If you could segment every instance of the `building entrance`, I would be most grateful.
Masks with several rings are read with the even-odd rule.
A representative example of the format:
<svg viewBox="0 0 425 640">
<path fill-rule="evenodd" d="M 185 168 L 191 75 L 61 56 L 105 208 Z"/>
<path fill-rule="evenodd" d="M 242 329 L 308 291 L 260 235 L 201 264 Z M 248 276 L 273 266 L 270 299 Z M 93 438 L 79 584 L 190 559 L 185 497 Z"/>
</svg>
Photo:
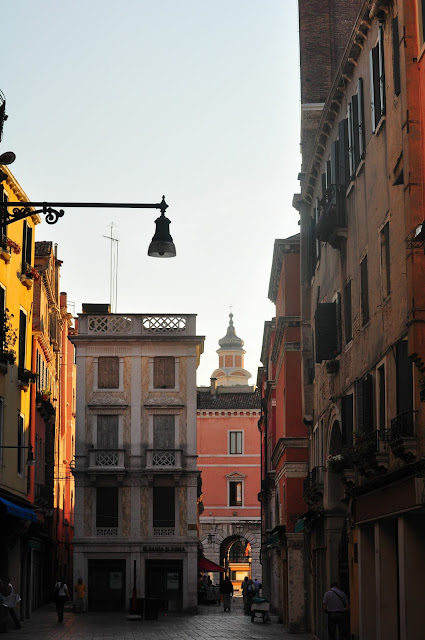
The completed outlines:
<svg viewBox="0 0 425 640">
<path fill-rule="evenodd" d="M 182 602 L 183 584 L 182 580 L 183 560 L 145 560 L 145 567 L 146 598 L 154 598 L 160 600 L 160 609 L 168 611 L 177 610 L 181 610 L 182 606 Z"/>
<path fill-rule="evenodd" d="M 125 560 L 121 559 L 112 559 L 92 560 L 88 559 L 88 606 L 90 611 L 121 611 L 125 609 L 125 599 L 126 567 Z"/>
</svg>

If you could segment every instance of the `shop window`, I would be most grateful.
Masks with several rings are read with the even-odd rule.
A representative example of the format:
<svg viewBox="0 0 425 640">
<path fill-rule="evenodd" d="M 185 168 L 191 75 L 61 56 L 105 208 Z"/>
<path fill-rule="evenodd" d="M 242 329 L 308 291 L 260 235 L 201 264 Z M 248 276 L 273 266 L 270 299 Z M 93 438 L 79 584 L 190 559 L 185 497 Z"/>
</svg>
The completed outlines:
<svg viewBox="0 0 425 640">
<path fill-rule="evenodd" d="M 243 454 L 243 431 L 229 431 L 229 454 Z"/>
<path fill-rule="evenodd" d="M 109 357 L 98 357 L 98 389 L 115 389 L 119 388 L 119 358 L 115 356 Z"/>
<path fill-rule="evenodd" d="M 175 358 L 171 356 L 167 356 L 163 357 L 154 357 L 154 388 L 173 389 L 175 388 Z"/>
</svg>

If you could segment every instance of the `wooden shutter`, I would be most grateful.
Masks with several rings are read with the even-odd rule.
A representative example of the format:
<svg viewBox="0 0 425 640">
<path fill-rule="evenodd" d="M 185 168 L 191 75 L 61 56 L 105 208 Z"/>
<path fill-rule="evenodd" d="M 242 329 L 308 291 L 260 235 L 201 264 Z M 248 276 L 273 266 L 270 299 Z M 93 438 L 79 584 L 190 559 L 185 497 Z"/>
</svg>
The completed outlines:
<svg viewBox="0 0 425 640">
<path fill-rule="evenodd" d="M 331 147 L 330 160 L 330 177 L 332 185 L 338 185 L 338 168 L 339 164 L 338 153 L 338 148 L 339 144 L 337 140 L 332 143 Z"/>
<path fill-rule="evenodd" d="M 114 389 L 119 388 L 119 358 L 116 356 L 105 356 L 98 358 L 98 388 L 107 389 Z"/>
<path fill-rule="evenodd" d="M 346 344 L 351 341 L 352 337 L 352 312 L 351 289 L 351 280 L 346 283 L 344 290 L 344 317 L 345 339 Z"/>
<path fill-rule="evenodd" d="M 363 79 L 359 77 L 357 87 L 358 109 L 358 129 L 359 149 L 359 153 L 360 159 L 364 158 L 365 154 L 365 131 L 364 108 L 364 102 Z"/>
<path fill-rule="evenodd" d="M 175 449 L 175 419 L 174 415 L 153 415 L 153 449 Z"/>
<path fill-rule="evenodd" d="M 310 219 L 310 228 L 311 230 L 310 235 L 311 243 L 310 247 L 311 261 L 311 273 L 310 278 L 314 276 L 315 271 L 317 262 L 316 247 L 316 221 L 314 217 Z"/>
<path fill-rule="evenodd" d="M 349 169 L 350 179 L 352 179 L 354 175 L 355 171 L 354 156 L 354 141 L 353 122 L 352 107 L 352 103 L 350 102 L 347 109 L 348 131 L 348 149 Z"/>
<path fill-rule="evenodd" d="M 397 97 L 400 93 L 401 88 L 400 85 L 400 63 L 399 38 L 398 15 L 392 21 L 392 34 L 393 56 L 393 72 L 394 92 Z"/>
<path fill-rule="evenodd" d="M 26 342 L 26 336 L 27 316 L 21 309 L 20 313 L 19 336 L 19 345 L 18 364 L 20 367 L 25 368 Z"/>
<path fill-rule="evenodd" d="M 26 256 L 25 258 L 26 262 L 28 265 L 32 265 L 32 250 L 33 228 L 28 225 L 27 224 L 26 237 L 26 245 L 25 252 Z"/>
<path fill-rule="evenodd" d="M 383 27 L 379 25 L 378 38 L 379 64 L 379 100 L 380 108 L 379 119 L 385 114 L 386 110 L 386 103 L 385 80 L 385 68 L 384 45 L 384 38 Z"/>
<path fill-rule="evenodd" d="M 359 109 L 358 96 L 353 94 L 352 101 L 352 112 L 353 134 L 353 152 L 354 170 L 356 170 L 358 166 L 360 161 L 359 138 L 359 117 L 358 113 Z"/>
<path fill-rule="evenodd" d="M 385 373 L 385 366 L 383 363 L 378 369 L 379 391 L 379 429 L 383 431 L 386 427 L 386 396 Z"/>
<path fill-rule="evenodd" d="M 413 386 L 412 363 L 408 357 L 408 344 L 407 340 L 400 340 L 396 345 L 396 371 L 397 393 L 397 413 L 411 412 L 413 409 Z"/>
<path fill-rule="evenodd" d="M 28 226 L 25 220 L 24 219 L 23 226 L 22 247 L 22 272 L 25 273 L 27 264 L 26 261 L 27 254 L 26 250 L 27 242 L 27 232 Z"/>
<path fill-rule="evenodd" d="M 342 445 L 350 448 L 353 444 L 353 396 L 354 395 L 350 394 L 341 398 L 341 406 L 342 428 Z"/>
<path fill-rule="evenodd" d="M 118 415 L 97 415 L 97 448 L 107 450 L 118 450 Z"/>
<path fill-rule="evenodd" d="M 157 528 L 168 527 L 170 528 L 175 527 L 175 491 L 174 487 L 153 487 L 153 527 Z"/>
<path fill-rule="evenodd" d="M 96 487 L 96 526 L 99 527 L 112 528 L 118 527 L 118 487 Z"/>
<path fill-rule="evenodd" d="M 356 398 L 357 420 L 357 432 L 363 432 L 364 420 L 364 395 L 363 380 L 356 380 Z"/>
<path fill-rule="evenodd" d="M 349 171 L 348 148 L 348 123 L 347 119 L 339 121 L 338 126 L 339 152 L 338 157 L 338 172 L 339 186 L 347 187 L 349 183 Z"/>
<path fill-rule="evenodd" d="M 363 380 L 363 429 L 364 433 L 371 433 L 374 429 L 374 389 L 373 376 L 369 373 Z"/>
<path fill-rule="evenodd" d="M 335 305 L 336 325 L 336 351 L 338 354 L 341 353 L 342 345 L 342 337 L 341 314 L 341 296 L 339 292 L 336 295 Z"/>
<path fill-rule="evenodd" d="M 165 356 L 167 357 L 154 357 L 154 388 L 169 388 L 171 389 L 175 387 L 175 357 Z"/>
<path fill-rule="evenodd" d="M 361 263 L 360 267 L 361 275 L 361 299 L 362 321 L 362 325 L 365 325 L 369 320 L 369 311 L 368 288 L 368 267 L 367 256 L 365 256 Z"/>
<path fill-rule="evenodd" d="M 315 246 L 316 257 L 315 264 L 320 260 L 321 256 L 321 243 L 320 239 L 316 237 L 316 241 Z M 317 227 L 318 221 L 319 221 L 320 209 L 320 202 L 318 198 L 316 198 L 316 206 L 314 209 L 315 226 Z"/>
<path fill-rule="evenodd" d="M 317 305 L 315 316 L 315 331 L 316 353 L 316 362 L 320 362 L 334 358 L 337 353 L 336 311 L 336 303 L 321 303 Z"/>
<path fill-rule="evenodd" d="M 379 70 L 379 50 L 378 45 L 371 49 L 370 54 L 370 77 L 371 107 L 372 132 L 375 132 L 378 123 L 380 119 L 380 114 L 381 110 L 380 105 Z"/>
</svg>

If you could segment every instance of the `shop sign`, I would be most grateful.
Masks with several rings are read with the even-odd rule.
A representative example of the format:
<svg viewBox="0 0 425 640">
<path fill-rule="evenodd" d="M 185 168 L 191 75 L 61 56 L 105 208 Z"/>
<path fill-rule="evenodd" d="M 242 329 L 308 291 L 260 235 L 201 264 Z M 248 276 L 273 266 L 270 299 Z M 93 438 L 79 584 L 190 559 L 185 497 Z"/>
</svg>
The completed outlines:
<svg viewBox="0 0 425 640">
<path fill-rule="evenodd" d="M 110 589 L 122 590 L 122 573 L 120 572 L 110 572 Z"/>
<path fill-rule="evenodd" d="M 179 574 L 176 572 L 167 572 L 167 590 L 178 590 L 179 588 Z"/>
</svg>

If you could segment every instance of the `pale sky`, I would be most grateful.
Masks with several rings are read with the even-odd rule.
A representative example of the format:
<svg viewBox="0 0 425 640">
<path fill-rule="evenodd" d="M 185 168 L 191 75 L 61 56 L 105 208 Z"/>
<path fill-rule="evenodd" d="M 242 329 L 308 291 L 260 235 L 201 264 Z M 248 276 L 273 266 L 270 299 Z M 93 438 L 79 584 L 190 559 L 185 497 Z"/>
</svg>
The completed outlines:
<svg viewBox="0 0 425 640">
<path fill-rule="evenodd" d="M 16 0 L 2 3 L 2 58 L 0 88 L 6 96 L 7 120 L 0 152 L 13 150 L 18 158 L 10 168 L 31 201 L 159 202 L 164 193 L 178 257 L 171 259 L 148 258 L 147 249 L 154 231 L 155 210 L 125 211 L 68 209 L 57 225 L 49 226 L 43 221 L 36 229 L 36 239 L 58 242 L 58 257 L 63 261 L 61 286 L 80 313 L 82 302 L 110 302 L 110 243 L 105 238 L 113 221 L 119 240 L 118 313 L 197 313 L 197 334 L 206 336 L 205 349 L 198 372 L 198 384 L 208 384 L 211 373 L 218 365 L 218 340 L 225 335 L 231 304 L 237 333 L 245 342 L 245 367 L 252 373 L 251 384 L 256 383 L 264 323 L 273 317 L 273 306 L 267 297 L 274 240 L 298 233 L 298 215 L 291 205 L 293 193 L 298 192 L 300 111 L 299 89 L 298 18 L 296 0 L 84 0 L 59 2 L 55 0 Z"/>
</svg>

